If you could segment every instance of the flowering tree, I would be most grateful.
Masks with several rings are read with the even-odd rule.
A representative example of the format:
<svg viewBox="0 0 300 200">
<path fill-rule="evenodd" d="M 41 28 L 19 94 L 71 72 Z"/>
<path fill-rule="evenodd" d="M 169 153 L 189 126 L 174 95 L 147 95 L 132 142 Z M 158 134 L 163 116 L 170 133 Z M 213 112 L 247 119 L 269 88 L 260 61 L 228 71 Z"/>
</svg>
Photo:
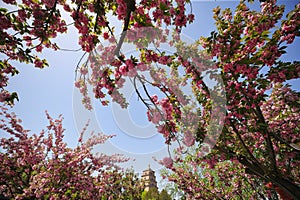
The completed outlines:
<svg viewBox="0 0 300 200">
<path fill-rule="evenodd" d="M 171 171 L 166 169 L 162 170 L 162 176 L 170 182 L 176 184 L 180 190 L 184 192 L 184 196 L 188 199 L 266 199 L 267 196 L 271 197 L 272 193 L 264 188 L 260 180 L 246 174 L 244 168 L 237 162 L 223 161 L 225 162 L 219 162 L 212 167 L 205 162 L 194 160 L 198 156 L 190 155 L 178 162 L 175 161 Z M 170 183 L 170 187 L 175 188 Z"/>
<path fill-rule="evenodd" d="M 156 2 L 148 1 L 142 1 L 136 6 L 134 0 L 113 0 L 101 1 L 97 0 L 89 1 L 83 0 L 75 1 L 53 0 L 24 1 L 4 0 L 7 6 L 0 9 L 0 52 L 7 57 L 1 60 L 1 96 L 0 100 L 13 104 L 14 99 L 17 99 L 17 94 L 9 92 L 5 89 L 9 81 L 9 77 L 18 74 L 18 70 L 10 62 L 14 60 L 21 62 L 31 63 L 38 68 L 42 68 L 48 65 L 46 59 L 41 59 L 37 53 L 42 52 L 44 48 L 50 48 L 56 50 L 60 49 L 58 45 L 52 41 L 58 34 L 67 32 L 68 26 L 73 25 L 78 29 L 79 35 L 79 43 L 82 47 L 82 51 L 91 52 L 100 41 L 99 36 L 114 41 L 113 34 L 114 28 L 110 25 L 108 17 L 110 15 L 116 16 L 120 20 L 125 20 L 124 32 L 130 27 L 140 27 L 160 25 L 164 22 L 168 25 L 174 24 L 178 30 L 189 21 L 193 21 L 193 14 L 185 15 L 185 4 L 190 1 L 160 1 Z M 73 20 L 69 25 L 61 16 L 61 12 L 68 12 Z M 120 49 L 122 44 L 122 39 L 117 47 Z M 151 17 L 149 12 L 154 10 L 153 14 Z M 125 35 L 123 34 L 123 40 Z"/>
<path fill-rule="evenodd" d="M 280 56 L 286 53 L 284 44 L 290 44 L 299 33 L 299 3 L 287 16 L 287 20 L 282 20 L 284 6 L 277 5 L 275 0 L 262 2 L 260 11 L 251 11 L 242 0 L 233 15 L 230 9 L 225 9 L 222 13 L 219 7 L 214 10 L 217 30 L 212 33 L 211 37 L 203 38 L 189 46 L 180 40 L 180 27 L 173 33 L 171 39 L 167 38 L 168 31 L 157 28 L 133 27 L 127 31 L 127 41 L 139 48 L 139 56 L 132 56 L 128 59 L 123 55 L 119 56 L 119 48 L 113 44 L 106 46 L 100 46 L 89 58 L 80 69 L 82 73 L 76 84 L 84 95 L 84 102 L 90 109 L 87 84 L 91 85 L 96 98 L 100 99 L 103 104 L 107 104 L 106 94 L 110 95 L 112 99 L 123 107 L 127 106 L 126 100 L 119 90 L 123 86 L 127 76 L 132 80 L 135 87 L 141 86 L 144 91 L 144 96 L 136 89 L 137 94 L 148 109 L 147 115 L 149 120 L 157 126 L 157 130 L 165 137 L 167 145 L 178 140 L 180 147 L 177 152 L 181 153 L 185 152 L 185 147 L 196 146 L 195 163 L 190 160 L 189 165 L 205 163 L 212 168 L 217 164 L 224 161 L 239 162 L 241 166 L 232 167 L 237 171 L 246 173 L 250 176 L 249 180 L 259 179 L 257 186 L 263 187 L 270 182 L 277 187 L 281 188 L 285 195 L 291 198 L 299 198 L 299 147 L 297 143 L 299 138 L 299 95 L 282 82 L 298 78 L 300 68 L 299 61 L 285 62 L 280 60 Z M 150 42 L 156 49 L 165 42 L 176 48 L 175 54 L 151 49 Z M 185 175 L 173 165 L 174 159 L 166 158 L 161 162 L 180 176 Z M 196 102 L 186 96 L 181 88 L 187 84 L 191 84 Z M 151 95 L 147 88 L 146 83 L 159 89 L 164 97 L 157 95 Z M 207 74 L 214 83 L 213 86 L 209 86 L 204 78 Z M 200 189 L 193 183 L 191 190 L 196 193 Z M 205 48 L 206 54 L 198 50 L 201 44 Z M 149 79 L 141 72 L 148 71 L 150 75 Z M 215 59 L 215 63 L 208 61 L 209 58 Z M 268 90 L 272 90 L 272 95 L 268 95 Z M 280 23 L 279 28 L 275 27 L 276 23 Z M 227 194 L 236 195 L 235 191 Z M 225 94 L 227 99 L 223 106 Z M 254 185 L 250 180 L 249 187 Z M 180 158 L 174 160 L 180 163 Z M 113 52 L 109 56 L 106 52 Z"/>
<path fill-rule="evenodd" d="M 70 14 L 73 19 L 72 25 L 76 27 L 80 35 L 79 40 L 82 50 L 89 53 L 87 61 L 77 68 L 80 73 L 75 84 L 83 95 L 83 102 L 87 109 L 92 109 L 88 88 L 92 88 L 93 96 L 107 106 L 109 99 L 118 103 L 125 109 L 128 104 L 121 91 L 124 85 L 130 79 L 140 99 L 148 109 L 147 115 L 149 120 L 157 126 L 157 130 L 165 137 L 167 145 L 177 141 L 179 145 L 178 154 L 189 153 L 188 149 L 194 145 L 196 153 L 192 153 L 193 160 L 186 160 L 187 164 L 214 167 L 220 165 L 239 173 L 247 173 L 250 180 L 259 179 L 259 184 L 267 185 L 273 189 L 281 189 L 285 195 L 295 199 L 299 198 L 299 95 L 283 82 L 299 78 L 300 66 L 298 61 L 286 62 L 279 59 L 285 52 L 286 44 L 291 44 L 299 34 L 299 3 L 287 16 L 287 20 L 282 20 L 284 6 L 277 5 L 275 0 L 266 0 L 261 4 L 261 11 L 251 11 L 243 0 L 238 5 L 233 15 L 229 8 L 221 12 L 220 8 L 214 9 L 217 28 L 210 37 L 201 39 L 192 44 L 181 42 L 181 28 L 194 21 L 194 15 L 187 11 L 190 0 L 161 0 L 153 1 L 143 0 L 137 3 L 133 0 L 81 1 L 24 1 L 20 4 L 13 0 L 5 0 L 6 3 L 19 6 L 16 11 L 0 10 L 1 28 L 0 40 L 1 50 L 7 57 L 1 64 L 1 101 L 12 103 L 17 96 L 5 90 L 9 76 L 18 72 L 8 61 L 13 60 L 32 63 L 41 68 L 47 65 L 45 60 L 41 60 L 35 53 L 47 48 L 60 49 L 50 40 L 60 33 L 66 32 L 68 26 L 61 16 L 61 8 Z M 184 176 L 173 162 L 184 162 L 185 156 L 175 158 L 166 158 L 161 162 L 178 176 Z M 123 31 L 119 39 L 115 37 L 114 28 L 110 24 L 108 18 L 109 14 L 124 22 Z M 122 51 L 125 41 L 138 49 L 137 55 L 126 56 Z M 182 89 L 189 84 L 195 100 Z M 156 87 L 161 94 L 150 94 L 148 86 Z M 171 53 L 158 48 L 165 44 L 174 49 Z M 198 194 L 199 184 L 193 184 L 189 190 Z M 230 189 L 226 194 L 231 195 L 238 194 Z M 200 52 L 201 46 L 206 50 Z M 141 86 L 143 93 L 138 90 Z M 250 182 L 248 186 L 254 185 Z"/>
<path fill-rule="evenodd" d="M 279 195 L 283 199 L 296 199 L 277 184 L 271 181 L 259 177 L 252 169 L 245 165 L 239 156 L 240 152 L 237 156 L 238 159 L 233 158 L 229 159 L 224 156 L 215 161 L 215 156 L 219 156 L 220 152 L 218 152 L 219 145 L 225 145 L 218 143 L 210 155 L 205 157 L 199 157 L 199 152 L 197 147 L 186 155 L 177 155 L 175 161 L 168 159 L 163 160 L 163 163 L 170 169 L 162 171 L 163 177 L 172 182 L 178 185 L 180 189 L 184 191 L 186 195 L 193 198 L 215 199 L 239 199 L 243 198 L 250 199 L 277 199 Z M 270 124 L 278 123 L 279 117 L 280 116 L 288 119 L 290 123 L 295 123 L 294 119 L 289 118 L 294 112 L 288 113 L 284 107 L 280 109 L 276 107 L 280 105 L 285 107 L 292 104 L 298 103 L 298 94 L 294 93 L 287 87 L 283 87 L 282 84 L 276 84 L 268 100 L 262 105 L 263 111 L 268 107 L 274 106 L 271 110 L 278 113 L 271 116 L 276 119 Z M 279 152 L 276 152 L 278 167 L 289 181 L 294 180 L 297 186 L 299 180 L 298 175 L 299 169 L 297 152 L 299 148 L 297 144 L 292 143 L 290 149 L 294 157 L 285 157 L 291 153 L 285 149 L 285 145 L 275 146 Z M 255 144 L 254 138 L 247 137 L 250 141 L 244 139 L 243 141 L 251 142 Z M 258 153 L 254 155 L 259 158 Z M 277 176 L 281 172 L 276 172 Z M 280 129 L 282 124 L 279 125 Z M 260 149 L 254 150 L 261 151 Z M 279 131 L 285 131 L 281 129 Z M 283 186 L 289 186 L 287 184 Z"/>
<path fill-rule="evenodd" d="M 0 156 L 1 165 L 0 186 L 0 193 L 5 197 L 9 199 L 104 199 L 139 199 L 141 192 L 140 183 L 133 171 L 128 171 L 122 172 L 117 164 L 121 162 L 125 162 L 127 159 L 119 155 L 94 154 L 92 150 L 95 145 L 101 144 L 111 137 L 102 134 L 96 135 L 85 142 L 81 142 L 84 131 L 82 132 L 78 142 L 78 146 L 74 149 L 68 148 L 66 143 L 63 142 L 64 130 L 62 127 L 62 117 L 54 120 L 47 114 L 49 122 L 47 129 L 38 134 L 28 135 L 29 131 L 24 129 L 20 124 L 21 120 L 17 118 L 15 114 L 9 113 L 6 108 L 2 107 L 1 116 L 1 130 L 9 134 L 8 137 L 2 138 L 0 142 L 1 151 Z"/>
<path fill-rule="evenodd" d="M 263 188 L 253 192 L 251 197 L 257 199 L 260 195 L 264 198 L 272 198 L 271 194 L 264 195 L 265 185 L 272 190 L 275 190 L 282 199 L 299 199 L 299 157 L 299 94 L 286 85 L 285 81 L 299 78 L 300 66 L 299 61 L 287 62 L 279 60 L 280 56 L 286 53 L 284 44 L 291 44 L 299 34 L 299 13 L 300 5 L 295 5 L 295 9 L 288 13 L 286 20 L 281 20 L 285 6 L 277 6 L 274 1 L 265 1 L 261 6 L 261 11 L 251 11 L 244 2 L 240 3 L 233 14 L 229 8 L 222 11 L 219 7 L 214 10 L 217 29 L 207 38 L 202 38 L 204 47 L 216 60 L 216 67 L 220 70 L 225 87 L 227 99 L 226 116 L 224 127 L 218 141 L 210 154 L 206 155 L 199 147 L 195 153 L 183 158 L 178 157 L 175 164 L 169 159 L 165 159 L 165 165 L 173 172 L 169 174 L 169 179 L 179 184 L 186 193 L 203 198 L 221 198 L 224 193 L 232 198 L 241 196 L 242 191 L 236 190 L 239 184 L 246 184 L 233 181 L 232 185 L 224 186 L 219 190 L 215 182 L 206 183 L 207 177 L 211 181 L 217 178 L 227 182 L 233 179 L 236 174 L 246 178 L 248 183 L 253 186 L 253 179 L 260 184 L 256 186 Z M 181 162 L 195 167 L 204 165 L 211 168 L 213 173 L 207 172 L 207 170 L 200 170 L 197 181 L 192 179 L 195 175 L 194 168 L 183 170 Z M 225 163 L 236 167 L 226 167 L 230 172 L 218 169 Z M 202 138 L 202 132 L 197 132 L 196 138 Z M 207 189 L 207 193 L 202 193 L 203 187 Z M 279 28 L 274 26 L 279 22 Z M 191 186 L 186 188 L 189 182 Z M 218 172 L 217 176 L 212 175 Z M 226 160 L 230 160 L 229 164 Z"/>
</svg>

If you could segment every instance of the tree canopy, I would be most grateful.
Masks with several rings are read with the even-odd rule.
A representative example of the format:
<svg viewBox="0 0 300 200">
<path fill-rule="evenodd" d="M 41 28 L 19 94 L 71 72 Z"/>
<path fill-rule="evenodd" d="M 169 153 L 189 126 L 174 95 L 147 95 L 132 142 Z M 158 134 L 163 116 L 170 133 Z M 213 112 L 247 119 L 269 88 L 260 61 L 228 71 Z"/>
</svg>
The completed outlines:
<svg viewBox="0 0 300 200">
<path fill-rule="evenodd" d="M 294 8 L 284 17 L 285 5 L 280 5 L 274 0 L 261 1 L 259 10 L 252 10 L 249 5 L 251 1 L 241 0 L 234 11 L 217 7 L 213 10 L 216 28 L 209 37 L 201 37 L 193 43 L 183 41 L 181 32 L 182 28 L 193 22 L 192 3 L 188 0 L 144 0 L 135 2 L 134 0 L 80 0 L 76 1 L 52 0 L 5 0 L 6 6 L 0 9 L 0 52 L 6 57 L 0 60 L 0 103 L 13 105 L 18 98 L 17 93 L 6 90 L 10 77 L 19 73 L 12 61 L 30 63 L 39 69 L 48 66 L 47 61 L 39 57 L 45 48 L 59 50 L 60 48 L 54 41 L 58 34 L 66 33 L 69 26 L 75 26 L 79 34 L 78 42 L 89 59 L 80 62 L 76 68 L 76 85 L 83 97 L 83 103 L 88 110 L 92 109 L 90 92 L 105 106 L 111 101 L 116 102 L 123 108 L 127 108 L 128 101 L 122 92 L 125 83 L 132 83 L 140 100 L 146 107 L 148 120 L 156 126 L 158 133 L 162 134 L 167 145 L 178 143 L 175 155 L 164 158 L 161 162 L 166 168 L 164 175 L 173 182 L 191 198 L 228 199 L 255 198 L 270 199 L 280 197 L 284 199 L 299 199 L 300 195 L 299 177 L 300 167 L 300 110 L 299 92 L 295 91 L 287 84 L 287 80 L 300 79 L 300 65 L 299 60 L 286 61 L 280 58 L 289 52 L 285 51 L 300 35 L 300 4 L 295 3 Z M 39 135 L 29 136 L 16 119 L 3 108 L 2 115 L 10 121 L 1 121 L 1 128 L 14 136 L 9 139 L 1 139 L 1 145 L 7 151 L 1 154 L 1 159 L 11 167 L 0 189 L 8 195 L 33 195 L 37 198 L 52 194 L 54 199 L 56 194 L 67 196 L 70 190 L 81 186 L 71 181 L 76 178 L 84 182 L 96 181 L 95 187 L 85 188 L 72 194 L 85 199 L 98 193 L 113 198 L 113 190 L 123 191 L 119 187 L 101 188 L 103 179 L 112 184 L 122 175 L 113 170 L 118 159 L 103 155 L 99 161 L 89 151 L 93 145 L 103 142 L 107 137 L 103 136 L 79 145 L 77 149 L 71 151 L 62 141 L 61 119 L 53 120 L 47 115 L 50 123 L 48 136 L 43 132 Z M 117 37 L 110 22 L 110 17 L 115 17 L 124 23 L 121 36 Z M 133 54 L 125 54 L 123 47 L 128 44 L 137 51 Z M 100 170 L 97 178 L 90 176 L 93 170 L 84 170 L 89 167 Z M 62 14 L 67 13 L 73 21 L 68 25 Z M 65 174 L 64 165 L 74 170 L 74 174 Z M 153 95 L 148 88 L 156 88 L 159 93 Z M 166 45 L 173 51 L 163 50 Z M 189 87 L 191 94 L 186 92 L 185 87 Z M 19 150 L 18 145 L 22 146 L 25 152 Z M 11 184 L 11 180 L 20 184 Z M 81 187 L 88 187 L 87 183 Z"/>
</svg>

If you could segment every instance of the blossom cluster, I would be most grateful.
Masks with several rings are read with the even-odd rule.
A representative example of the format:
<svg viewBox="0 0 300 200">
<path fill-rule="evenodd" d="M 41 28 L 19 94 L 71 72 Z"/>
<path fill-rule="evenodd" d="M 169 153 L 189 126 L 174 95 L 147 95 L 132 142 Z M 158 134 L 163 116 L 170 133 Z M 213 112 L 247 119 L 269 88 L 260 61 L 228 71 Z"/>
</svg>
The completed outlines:
<svg viewBox="0 0 300 200">
<path fill-rule="evenodd" d="M 112 137 L 101 134 L 94 135 L 84 142 L 82 140 L 86 128 L 82 131 L 79 138 L 77 147 L 70 149 L 64 141 L 64 130 L 62 126 L 62 117 L 53 120 L 47 112 L 49 124 L 46 129 L 37 134 L 30 134 L 30 132 L 22 127 L 21 122 L 14 113 L 10 113 L 7 108 L 1 106 L 1 122 L 0 129 L 9 135 L 0 139 L 0 145 L 1 149 L 0 160 L 2 164 L 0 168 L 2 172 L 0 176 L 0 192 L 5 198 L 22 199 L 99 199 L 103 198 L 108 199 L 119 199 L 125 196 L 135 195 L 139 196 L 141 191 L 140 184 L 137 178 L 131 171 L 122 171 L 118 164 L 129 160 L 121 155 L 115 155 L 95 154 L 91 151 L 96 145 L 100 145 L 104 143 Z M 121 192 L 126 189 L 125 193 Z"/>
<path fill-rule="evenodd" d="M 189 158 L 195 155 L 190 155 L 185 158 L 178 158 L 177 162 L 171 165 L 171 168 L 168 164 L 172 162 L 164 159 L 166 165 L 171 170 L 162 172 L 162 176 L 169 181 L 175 183 L 184 193 L 185 197 L 196 199 L 215 199 L 219 198 L 234 199 L 244 198 L 251 199 L 258 199 L 262 196 L 268 196 L 268 190 L 259 187 L 256 180 L 245 173 L 245 169 L 237 162 L 226 161 L 220 162 L 211 169 L 207 164 L 200 160 L 189 161 Z"/>
<path fill-rule="evenodd" d="M 246 195 L 250 198 L 256 198 L 261 195 L 270 198 L 279 186 L 288 196 L 300 197 L 299 180 L 299 95 L 283 84 L 287 80 L 299 78 L 299 61 L 286 62 L 279 59 L 286 53 L 284 44 L 292 44 L 299 35 L 299 3 L 287 14 L 286 21 L 282 19 L 285 8 L 273 0 L 267 0 L 261 3 L 260 10 L 251 10 L 245 1 L 240 2 L 233 14 L 230 9 L 214 8 L 214 15 L 217 28 L 209 37 L 200 39 L 191 45 L 185 44 L 181 39 L 181 29 L 195 19 L 192 13 L 186 13 L 190 0 L 160 0 L 156 1 L 144 0 L 137 2 L 130 0 L 104 1 L 55 1 L 51 0 L 33 1 L 22 1 L 21 7 L 15 0 L 4 0 L 5 3 L 15 5 L 17 11 L 0 10 L 0 52 L 5 54 L 7 58 L 1 62 L 0 102 L 12 102 L 17 96 L 5 90 L 9 77 L 17 73 L 17 69 L 8 62 L 12 60 L 31 63 L 40 69 L 48 64 L 35 54 L 46 48 L 59 49 L 57 45 L 51 41 L 57 34 L 66 32 L 67 28 L 66 22 L 62 19 L 59 4 L 71 16 L 79 34 L 79 43 L 84 51 L 89 53 L 88 60 L 76 69 L 80 74 L 75 84 L 82 94 L 87 109 L 92 109 L 89 87 L 94 95 L 103 105 L 107 105 L 110 98 L 125 108 L 129 105 L 121 91 L 127 79 L 132 82 L 140 99 L 148 109 L 147 115 L 149 120 L 156 125 L 157 129 L 166 139 L 167 145 L 174 141 L 179 141 L 180 147 L 175 158 L 167 157 L 161 161 L 173 174 L 167 174 L 169 180 L 179 185 L 181 189 L 194 198 L 229 198 Z M 1 158 L 8 166 L 12 166 L 3 180 L 15 180 L 17 188 L 8 183 L 0 189 L 8 196 L 17 193 L 20 197 L 32 195 L 40 199 L 49 195 L 59 198 L 68 198 L 72 194 L 81 199 L 107 192 L 112 187 L 120 174 L 110 171 L 116 167 L 110 162 L 123 161 L 116 158 L 100 155 L 100 160 L 90 153 L 90 147 L 107 139 L 102 137 L 93 139 L 73 150 L 68 148 L 62 141 L 63 135 L 61 119 L 53 120 L 48 116 L 50 124 L 48 128 L 49 132 L 29 137 L 15 118 L 4 110 L 2 115 L 9 118 L 10 122 L 3 121 L 1 128 L 16 138 L 2 139 L 1 144 L 12 156 L 1 154 Z M 114 27 L 111 27 L 108 18 L 109 13 L 125 23 L 120 41 L 114 37 Z M 124 35 L 125 41 L 135 46 L 138 54 L 126 57 L 126 52 L 122 51 Z M 182 89 L 189 83 L 196 101 L 192 101 Z M 149 94 L 146 84 L 157 89 L 163 96 Z M 175 48 L 175 52 L 161 51 L 157 49 L 165 44 Z M 176 29 L 168 39 L 169 29 L 161 30 L 164 25 Z M 226 107 L 220 107 L 222 94 L 227 96 Z M 204 75 L 214 81 L 211 87 L 204 82 Z M 144 89 L 145 97 L 140 93 L 137 88 L 138 83 Z M 100 174 L 95 179 L 90 176 L 93 170 Z M 196 174 L 197 167 L 204 167 L 203 173 Z M 268 189 L 264 186 L 270 182 L 275 186 Z M 101 36 L 109 45 L 100 44 Z M 66 172 L 64 165 L 76 171 Z M 183 152 L 188 153 L 184 158 L 180 157 Z M 21 167 L 19 171 L 13 170 L 15 166 Z M 247 192 L 238 188 L 250 188 Z M 199 51 L 201 44 L 205 52 Z M 30 179 L 31 184 L 23 186 Z M 129 8 L 134 3 L 135 9 Z M 242 180 L 237 178 L 248 176 Z M 103 182 L 110 183 L 105 186 Z M 55 182 L 60 177 L 60 182 Z"/>
<path fill-rule="evenodd" d="M 277 192 L 279 196 L 285 196 L 289 198 L 296 198 L 299 194 L 299 153 L 298 149 L 299 127 L 299 94 L 291 89 L 289 85 L 285 85 L 285 81 L 299 78 L 299 61 L 286 62 L 279 59 L 285 53 L 283 44 L 284 40 L 288 44 L 292 43 L 298 35 L 299 29 L 298 23 L 299 13 L 299 4 L 287 14 L 287 20 L 282 20 L 284 6 L 278 5 L 275 0 L 262 2 L 260 11 L 252 11 L 242 0 L 233 14 L 230 9 L 222 10 L 218 7 L 214 10 L 217 29 L 210 37 L 200 39 L 202 44 L 215 60 L 215 66 L 221 73 L 225 88 L 227 100 L 225 123 L 222 132 L 210 154 L 205 153 L 210 150 L 198 147 L 192 155 L 189 150 L 186 157 L 173 158 L 173 166 L 168 165 L 169 161 L 164 165 L 169 167 L 168 179 L 176 183 L 186 193 L 198 198 L 211 198 L 223 197 L 227 192 L 215 190 L 217 185 L 207 186 L 203 184 L 214 182 L 211 177 L 213 173 L 219 173 L 218 181 L 224 178 L 229 180 L 225 173 L 218 170 L 206 174 L 211 178 L 202 182 L 202 178 L 207 175 L 202 172 L 194 182 L 195 172 L 191 169 L 187 169 L 188 164 L 194 167 L 203 165 L 207 168 L 214 169 L 222 162 L 237 163 L 249 177 L 248 182 L 255 185 L 255 179 L 265 185 L 270 182 L 274 185 L 268 188 L 264 186 L 258 189 L 265 192 L 256 191 L 252 194 L 269 198 Z M 187 68 L 188 72 L 193 74 L 193 79 L 199 92 L 199 100 L 210 100 L 209 96 L 203 96 L 207 93 L 200 75 L 193 67 L 193 63 L 183 63 Z M 201 141 L 202 132 L 207 132 L 206 123 L 199 123 L 199 130 L 196 135 L 196 141 Z M 212 117 L 210 108 L 204 106 L 204 110 Z M 240 194 L 227 194 L 233 198 Z M 209 189 L 204 193 L 199 192 L 205 189 Z M 275 26 L 281 23 L 280 28 Z M 240 191 L 243 195 L 247 193 Z M 227 173 L 232 173 L 231 169 Z M 238 184 L 234 188 L 239 188 Z M 223 185 L 222 189 L 227 188 Z M 203 171 L 198 169 L 199 173 Z"/>
<path fill-rule="evenodd" d="M 68 25 L 74 25 L 78 31 L 79 35 L 79 42 L 84 52 L 91 52 L 100 41 L 98 36 L 103 36 L 104 38 L 113 40 L 114 34 L 107 18 L 110 11 L 120 20 L 124 20 L 128 12 L 126 1 L 122 0 L 114 1 L 93 1 L 91 2 L 82 0 L 69 2 L 63 1 L 46 0 L 30 1 L 13 1 L 7 0 L 3 2 L 8 5 L 10 10 L 1 7 L 0 16 L 0 47 L 1 51 L 7 58 L 2 62 L 1 73 L 1 102 L 5 101 L 10 102 L 17 97 L 9 93 L 5 88 L 7 84 L 7 79 L 11 75 L 5 69 L 11 69 L 16 72 L 15 66 L 13 66 L 7 61 L 16 60 L 20 62 L 32 63 L 35 67 L 42 68 L 48 65 L 46 60 L 40 59 L 37 53 L 41 53 L 45 48 L 60 49 L 52 40 L 58 36 L 58 34 L 66 32 Z M 142 1 L 136 6 L 136 10 L 131 14 L 130 23 L 135 27 L 143 27 L 152 26 L 152 22 L 156 22 L 159 27 L 162 26 L 162 21 L 167 25 L 174 25 L 178 31 L 189 23 L 193 22 L 194 18 L 192 12 L 186 16 L 186 5 L 190 1 L 183 1 L 164 0 L 155 2 L 147 1 Z M 74 22 L 67 25 L 66 21 L 62 17 L 62 12 L 69 13 Z M 159 9 L 152 10 L 158 7 L 162 10 L 160 14 L 157 13 Z M 153 15 L 148 14 L 153 12 Z"/>
</svg>

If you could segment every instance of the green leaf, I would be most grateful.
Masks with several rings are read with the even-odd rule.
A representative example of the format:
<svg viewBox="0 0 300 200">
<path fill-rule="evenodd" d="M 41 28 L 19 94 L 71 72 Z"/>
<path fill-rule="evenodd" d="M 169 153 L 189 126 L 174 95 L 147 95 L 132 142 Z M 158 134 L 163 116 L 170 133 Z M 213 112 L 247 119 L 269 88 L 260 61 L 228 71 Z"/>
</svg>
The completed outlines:
<svg viewBox="0 0 300 200">
<path fill-rule="evenodd" d="M 19 100 L 18 96 L 16 92 L 14 92 L 9 96 L 11 97 L 6 98 L 5 101 L 6 101 L 8 105 L 14 105 L 14 100 L 16 99 L 18 102 Z"/>
<path fill-rule="evenodd" d="M 168 10 L 168 8 L 166 4 L 161 2 L 159 8 L 160 6 L 160 10 L 164 11 Z"/>
<path fill-rule="evenodd" d="M 0 12 L 6 13 L 7 11 L 7 9 L 5 8 L 0 8 Z"/>
</svg>

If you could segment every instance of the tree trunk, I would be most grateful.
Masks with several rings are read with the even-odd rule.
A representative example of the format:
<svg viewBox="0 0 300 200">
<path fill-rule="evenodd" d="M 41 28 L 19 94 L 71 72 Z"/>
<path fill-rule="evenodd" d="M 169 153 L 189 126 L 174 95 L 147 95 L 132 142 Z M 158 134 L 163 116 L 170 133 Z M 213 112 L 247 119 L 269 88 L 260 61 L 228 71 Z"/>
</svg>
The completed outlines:
<svg viewBox="0 0 300 200">
<path fill-rule="evenodd" d="M 267 181 L 271 181 L 271 182 L 279 187 L 288 195 L 295 200 L 300 200 L 300 186 L 286 179 L 276 176 L 270 177 L 266 179 L 265 174 L 262 172 L 266 170 L 260 170 L 264 167 L 263 166 L 249 161 L 246 157 L 242 156 L 238 157 L 240 163 L 248 168 L 246 168 L 246 173 L 253 174 L 257 175 L 258 176 Z M 287 199 L 282 199 L 285 200 Z"/>
<path fill-rule="evenodd" d="M 276 178 L 271 179 L 272 182 L 277 185 L 282 189 L 291 197 L 295 200 L 300 200 L 300 187 L 290 181 L 283 178 L 276 177 Z"/>
</svg>

